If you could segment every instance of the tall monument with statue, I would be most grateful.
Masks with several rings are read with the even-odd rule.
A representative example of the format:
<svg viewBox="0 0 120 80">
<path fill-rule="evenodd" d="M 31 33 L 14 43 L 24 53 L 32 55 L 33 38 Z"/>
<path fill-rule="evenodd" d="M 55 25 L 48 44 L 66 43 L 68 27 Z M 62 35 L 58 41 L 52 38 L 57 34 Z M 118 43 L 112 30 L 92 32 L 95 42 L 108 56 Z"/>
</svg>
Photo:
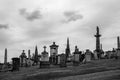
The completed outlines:
<svg viewBox="0 0 120 80">
<path fill-rule="evenodd" d="M 100 39 L 101 35 L 99 31 L 99 27 L 97 25 L 96 32 L 97 30 L 96 35 L 94 35 L 96 38 L 96 47 L 95 51 L 98 57 L 99 60 L 101 56 L 101 54 L 100 43 Z"/>
</svg>

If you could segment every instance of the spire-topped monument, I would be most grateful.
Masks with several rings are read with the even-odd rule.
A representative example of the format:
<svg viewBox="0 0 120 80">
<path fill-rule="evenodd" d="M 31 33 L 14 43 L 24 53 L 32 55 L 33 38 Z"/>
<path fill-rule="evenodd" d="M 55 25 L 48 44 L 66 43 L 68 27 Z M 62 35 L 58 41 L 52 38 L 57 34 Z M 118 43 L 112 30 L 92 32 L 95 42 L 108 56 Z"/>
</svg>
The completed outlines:
<svg viewBox="0 0 120 80">
<path fill-rule="evenodd" d="M 97 32 L 95 36 L 96 38 L 96 51 L 99 52 L 100 50 L 100 38 L 101 36 L 99 32 L 99 28 L 98 25 L 96 29 L 97 31 Z"/>
<path fill-rule="evenodd" d="M 5 53 L 4 60 L 4 64 L 7 64 L 7 48 L 5 48 Z"/>
<path fill-rule="evenodd" d="M 65 50 L 66 54 L 66 58 L 68 58 L 70 54 L 70 47 L 69 42 L 69 38 L 67 38 L 67 42 L 66 51 Z"/>
<path fill-rule="evenodd" d="M 100 40 L 101 34 L 99 32 L 99 27 L 97 25 L 96 31 L 97 31 L 95 36 L 96 38 L 96 47 L 95 51 L 97 52 L 98 58 L 100 58 L 101 51 L 100 46 Z"/>
<path fill-rule="evenodd" d="M 36 65 L 39 61 L 38 54 L 38 50 L 36 45 L 35 50 L 35 52 L 34 63 L 36 63 Z"/>
<path fill-rule="evenodd" d="M 117 40 L 117 49 L 119 49 L 120 51 L 120 40 L 118 35 Z"/>
</svg>

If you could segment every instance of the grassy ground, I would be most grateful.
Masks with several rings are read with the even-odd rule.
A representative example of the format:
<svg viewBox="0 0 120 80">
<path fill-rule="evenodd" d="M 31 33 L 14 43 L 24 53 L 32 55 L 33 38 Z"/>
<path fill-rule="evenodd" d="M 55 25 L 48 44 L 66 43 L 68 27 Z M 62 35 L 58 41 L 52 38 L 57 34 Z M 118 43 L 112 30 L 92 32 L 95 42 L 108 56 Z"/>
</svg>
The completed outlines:
<svg viewBox="0 0 120 80">
<path fill-rule="evenodd" d="M 69 66 L 65 68 L 60 68 L 56 67 L 47 69 L 38 69 L 38 66 L 36 66 L 28 68 L 22 68 L 20 71 L 16 72 L 0 72 L 0 80 L 50 80 L 48 79 L 55 80 L 120 80 L 120 59 L 116 60 L 112 59 L 110 61 L 110 59 L 108 60 L 100 60 L 92 61 L 88 63 L 79 65 L 80 66 Z"/>
</svg>

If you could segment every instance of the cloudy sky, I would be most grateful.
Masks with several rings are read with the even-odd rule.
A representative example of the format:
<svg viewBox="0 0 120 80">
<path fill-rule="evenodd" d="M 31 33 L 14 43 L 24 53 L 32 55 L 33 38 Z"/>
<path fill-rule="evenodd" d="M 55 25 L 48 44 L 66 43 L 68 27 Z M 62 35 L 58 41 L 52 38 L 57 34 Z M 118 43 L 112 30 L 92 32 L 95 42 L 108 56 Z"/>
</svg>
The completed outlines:
<svg viewBox="0 0 120 80">
<path fill-rule="evenodd" d="M 74 51 L 74 46 L 77 45 L 79 49 L 83 51 L 84 50 L 90 48 L 88 49 L 94 50 L 95 48 L 95 40 L 94 35 L 96 32 L 96 26 L 100 26 L 100 33 L 102 34 L 101 41 L 104 50 L 111 50 L 114 46 L 116 49 L 116 37 L 120 35 L 120 0 L 0 0 L 0 62 L 3 62 L 4 56 L 4 49 L 8 47 L 8 54 L 9 59 L 10 61 L 11 57 L 16 57 L 20 55 L 23 49 L 26 50 L 26 54 L 28 49 L 31 49 L 31 54 L 34 53 L 34 49 L 37 44 L 39 52 L 40 54 L 43 50 L 43 46 L 46 45 L 47 47 L 47 51 L 49 51 L 49 47 L 52 43 L 54 40 L 59 46 L 59 53 L 63 53 L 66 46 L 66 38 L 69 37 L 70 39 L 70 45 L 71 51 Z"/>
</svg>

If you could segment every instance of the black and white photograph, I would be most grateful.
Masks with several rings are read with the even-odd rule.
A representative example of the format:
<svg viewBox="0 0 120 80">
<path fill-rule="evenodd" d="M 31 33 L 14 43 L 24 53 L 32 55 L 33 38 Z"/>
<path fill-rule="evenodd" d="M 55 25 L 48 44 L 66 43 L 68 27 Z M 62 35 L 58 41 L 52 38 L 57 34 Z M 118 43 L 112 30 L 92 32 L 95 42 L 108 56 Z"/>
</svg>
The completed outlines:
<svg viewBox="0 0 120 80">
<path fill-rule="evenodd" d="M 120 0 L 0 0 L 0 80 L 120 80 Z"/>
</svg>

